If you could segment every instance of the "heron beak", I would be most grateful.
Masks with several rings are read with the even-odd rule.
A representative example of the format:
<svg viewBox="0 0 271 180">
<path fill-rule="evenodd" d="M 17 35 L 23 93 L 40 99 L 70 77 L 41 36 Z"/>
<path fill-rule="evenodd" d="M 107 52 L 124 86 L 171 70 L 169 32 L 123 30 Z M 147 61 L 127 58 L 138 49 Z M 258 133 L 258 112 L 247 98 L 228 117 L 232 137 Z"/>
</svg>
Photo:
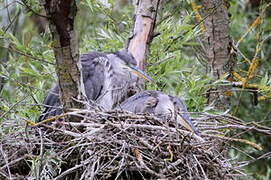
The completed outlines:
<svg viewBox="0 0 271 180">
<path fill-rule="evenodd" d="M 152 78 L 143 71 L 136 67 L 129 67 L 129 71 L 139 77 L 142 78 L 151 82 L 154 81 Z"/>
<path fill-rule="evenodd" d="M 197 132 L 190 119 L 185 118 L 178 114 L 177 117 L 177 121 L 181 123 L 180 124 L 188 130 L 196 134 L 197 134 Z"/>
</svg>

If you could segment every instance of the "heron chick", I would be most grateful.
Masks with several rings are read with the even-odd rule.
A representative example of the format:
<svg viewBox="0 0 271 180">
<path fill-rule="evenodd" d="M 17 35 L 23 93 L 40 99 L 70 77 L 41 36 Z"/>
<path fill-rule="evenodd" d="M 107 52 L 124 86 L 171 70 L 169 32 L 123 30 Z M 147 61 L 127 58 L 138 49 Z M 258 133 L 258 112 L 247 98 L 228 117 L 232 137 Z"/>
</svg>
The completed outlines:
<svg viewBox="0 0 271 180">
<path fill-rule="evenodd" d="M 147 91 L 143 91 L 134 95 L 127 99 L 122 103 L 120 105 L 118 108 L 135 113 L 150 113 L 155 115 L 159 117 L 167 115 L 171 115 L 171 117 L 175 117 L 172 115 L 176 115 L 177 124 L 179 124 L 183 126 L 190 131 L 194 133 L 198 133 L 192 122 L 189 116 L 187 109 L 185 105 L 180 98 L 174 96 L 168 95 L 159 91 L 153 91 L 149 90 Z"/>
<path fill-rule="evenodd" d="M 81 67 L 82 65 L 81 73 L 83 80 L 82 88 L 85 92 L 86 97 L 88 101 L 94 102 L 100 105 L 103 109 L 108 110 L 112 109 L 118 104 L 137 92 L 140 89 L 137 86 L 138 77 L 151 81 L 153 79 L 144 72 L 140 70 L 136 67 L 136 61 L 132 55 L 132 54 L 125 50 L 121 50 L 113 53 L 91 52 L 81 55 L 80 57 Z M 49 92 L 44 102 L 45 108 L 44 112 L 40 115 L 39 122 L 51 116 L 54 116 L 62 113 L 61 103 L 59 97 L 59 86 L 57 83 Z"/>
</svg>

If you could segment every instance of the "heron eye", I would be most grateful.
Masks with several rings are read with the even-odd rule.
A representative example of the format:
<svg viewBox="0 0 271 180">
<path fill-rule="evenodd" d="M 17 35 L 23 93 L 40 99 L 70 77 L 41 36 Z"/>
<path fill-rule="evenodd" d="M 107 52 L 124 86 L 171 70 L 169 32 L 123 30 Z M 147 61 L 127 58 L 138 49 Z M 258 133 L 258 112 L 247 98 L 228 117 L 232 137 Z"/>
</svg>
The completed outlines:
<svg viewBox="0 0 271 180">
<path fill-rule="evenodd" d="M 137 62 L 133 62 L 132 64 L 133 66 L 137 66 Z"/>
</svg>

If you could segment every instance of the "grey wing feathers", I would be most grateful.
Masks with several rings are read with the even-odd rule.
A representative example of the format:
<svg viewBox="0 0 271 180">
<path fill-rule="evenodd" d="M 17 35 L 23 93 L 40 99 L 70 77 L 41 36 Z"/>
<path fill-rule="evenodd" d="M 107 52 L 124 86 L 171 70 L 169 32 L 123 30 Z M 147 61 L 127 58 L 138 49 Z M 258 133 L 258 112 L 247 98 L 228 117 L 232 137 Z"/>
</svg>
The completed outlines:
<svg viewBox="0 0 271 180">
<path fill-rule="evenodd" d="M 59 93 L 59 87 L 56 83 L 50 90 L 43 104 L 46 104 L 45 109 L 41 115 L 40 116 L 38 121 L 41 121 L 51 116 L 56 116 L 54 115 L 61 114 L 63 112 L 61 107 L 60 106 Z"/>
<path fill-rule="evenodd" d="M 96 100 L 100 94 L 103 87 L 104 69 L 98 58 L 102 58 L 100 57 L 106 58 L 106 54 L 105 53 L 95 52 L 88 52 L 90 53 L 82 54 L 80 57 L 81 64 L 82 66 L 82 70 L 83 82 L 85 87 L 86 95 L 89 100 Z M 61 105 L 59 97 L 59 85 L 55 84 L 53 87 L 49 92 L 44 102 L 46 106 L 44 111 L 39 118 L 39 122 L 49 117 L 50 116 L 54 116 L 62 113 L 63 112 L 61 108 L 59 106 Z"/>
<path fill-rule="evenodd" d="M 144 111 L 144 104 L 146 100 L 147 99 L 141 98 L 136 98 L 138 99 L 133 99 L 133 101 L 128 101 L 123 103 L 119 106 L 121 110 L 130 111 L 130 112 L 139 113 L 143 113 Z"/>
<path fill-rule="evenodd" d="M 99 58 L 107 58 L 106 55 L 106 54 L 98 52 L 89 52 L 91 53 L 83 54 L 82 54 L 80 58 L 82 67 L 83 80 L 85 88 L 87 98 L 90 100 L 96 100 L 99 96 L 103 87 L 104 71 L 103 65 L 100 63 Z"/>
<path fill-rule="evenodd" d="M 155 91 L 145 91 L 141 92 L 132 96 L 119 105 L 120 109 L 125 110 L 136 113 L 141 113 L 150 112 L 147 107 L 146 102 L 150 97 L 157 97 L 157 92 Z"/>
<path fill-rule="evenodd" d="M 142 92 L 141 92 L 134 95 L 130 97 L 121 104 L 123 104 L 130 103 L 137 100 L 138 99 L 140 99 L 146 97 L 152 96 L 157 97 L 157 92 L 155 91 L 147 90 Z"/>
</svg>

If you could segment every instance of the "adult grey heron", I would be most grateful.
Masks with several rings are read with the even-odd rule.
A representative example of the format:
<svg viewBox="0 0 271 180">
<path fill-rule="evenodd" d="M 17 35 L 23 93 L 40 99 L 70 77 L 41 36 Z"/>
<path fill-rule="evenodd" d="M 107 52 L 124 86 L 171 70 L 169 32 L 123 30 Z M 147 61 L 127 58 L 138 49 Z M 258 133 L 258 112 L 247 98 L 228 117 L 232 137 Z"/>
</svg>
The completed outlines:
<svg viewBox="0 0 271 180">
<path fill-rule="evenodd" d="M 136 92 L 137 88 L 136 84 L 137 84 L 138 77 L 144 78 L 148 80 L 152 80 L 147 74 L 140 70 L 136 66 L 136 61 L 132 55 L 125 50 L 123 50 L 112 53 L 92 52 L 80 55 L 80 59 L 82 67 L 83 89 L 85 90 L 86 98 L 90 101 L 94 101 L 106 110 L 110 110 Z M 60 106 L 59 93 L 59 87 L 56 83 L 53 87 L 48 94 L 44 102 L 45 106 L 45 109 L 41 116 L 40 115 L 39 121 L 43 120 L 51 116 L 61 114 L 62 110 Z"/>
<path fill-rule="evenodd" d="M 149 113 L 159 117 L 163 117 L 168 115 L 172 117 L 176 117 L 177 124 L 179 124 L 183 126 L 187 129 L 192 132 L 197 133 L 196 129 L 193 124 L 190 118 L 185 105 L 180 98 L 174 96 L 168 95 L 159 91 L 155 91 L 147 90 L 148 91 L 143 91 L 132 96 L 120 104 L 118 108 L 135 113 Z"/>
</svg>

